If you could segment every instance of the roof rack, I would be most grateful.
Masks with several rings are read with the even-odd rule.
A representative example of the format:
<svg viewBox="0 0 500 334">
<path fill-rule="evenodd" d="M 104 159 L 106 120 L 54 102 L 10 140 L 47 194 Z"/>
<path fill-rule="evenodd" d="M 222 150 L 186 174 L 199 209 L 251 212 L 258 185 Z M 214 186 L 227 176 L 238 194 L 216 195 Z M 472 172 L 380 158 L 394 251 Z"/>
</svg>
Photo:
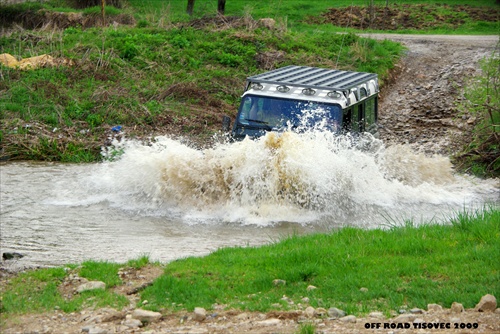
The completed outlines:
<svg viewBox="0 0 500 334">
<path fill-rule="evenodd" d="M 315 67 L 299 66 L 290 65 L 285 67 L 274 70 L 253 76 L 247 78 L 247 86 L 251 83 L 268 83 L 272 84 L 296 86 L 311 88 L 346 91 L 370 80 L 377 79 L 377 74 L 372 73 L 345 71 L 320 68 Z"/>
</svg>

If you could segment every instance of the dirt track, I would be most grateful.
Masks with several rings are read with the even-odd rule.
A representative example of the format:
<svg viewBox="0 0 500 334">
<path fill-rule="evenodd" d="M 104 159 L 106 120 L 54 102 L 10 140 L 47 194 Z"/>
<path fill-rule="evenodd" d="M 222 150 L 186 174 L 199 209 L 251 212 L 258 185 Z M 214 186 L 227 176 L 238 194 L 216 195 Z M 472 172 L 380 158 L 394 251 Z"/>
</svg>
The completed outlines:
<svg viewBox="0 0 500 334">
<path fill-rule="evenodd" d="M 383 89 L 380 105 L 379 119 L 381 138 L 388 144 L 409 144 L 416 150 L 431 154 L 450 155 L 459 149 L 463 139 L 469 132 L 476 121 L 475 117 L 466 113 L 461 115 L 456 105 L 463 99 L 463 92 L 469 79 L 480 73 L 480 60 L 490 56 L 498 45 L 499 36 L 465 36 L 421 35 L 365 34 L 364 36 L 376 39 L 390 39 L 400 42 L 409 49 L 399 65 L 399 74 L 395 80 Z"/>
</svg>

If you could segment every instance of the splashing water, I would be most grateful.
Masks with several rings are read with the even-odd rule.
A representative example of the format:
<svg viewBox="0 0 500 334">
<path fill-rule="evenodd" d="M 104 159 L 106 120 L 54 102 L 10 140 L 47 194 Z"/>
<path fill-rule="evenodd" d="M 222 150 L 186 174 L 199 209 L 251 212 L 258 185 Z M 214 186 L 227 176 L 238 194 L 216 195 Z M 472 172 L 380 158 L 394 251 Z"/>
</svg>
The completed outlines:
<svg viewBox="0 0 500 334">
<path fill-rule="evenodd" d="M 340 221 L 344 224 L 351 217 L 358 216 L 358 225 L 373 225 L 378 223 L 374 216 L 381 213 L 412 214 L 412 207 L 419 216 L 433 217 L 444 210 L 460 210 L 465 206 L 484 202 L 485 196 L 491 199 L 499 196 L 496 181 L 482 181 L 454 174 L 449 159 L 442 157 L 428 157 L 412 152 L 407 146 L 392 146 L 387 148 L 378 140 L 366 134 L 358 138 L 315 130 L 298 133 L 289 131 L 282 133 L 270 132 L 258 139 L 231 143 L 226 141 L 206 150 L 195 149 L 167 137 L 158 137 L 151 143 L 145 144 L 129 140 L 117 142 L 103 153 L 109 157 L 118 150 L 124 153 L 117 160 L 100 165 L 87 185 L 100 193 L 112 193 L 111 202 L 120 207 L 155 214 L 177 214 L 189 222 L 221 221 L 248 224 L 266 225 L 282 221 L 301 223 L 311 223 L 319 220 Z"/>
<path fill-rule="evenodd" d="M 409 219 L 416 223 L 431 221 L 438 223 L 466 208 L 480 209 L 488 201 L 498 205 L 498 180 L 481 180 L 454 174 L 448 159 L 441 157 L 428 157 L 414 153 L 406 146 L 384 147 L 380 141 L 368 136 L 356 138 L 313 130 L 301 132 L 268 133 L 259 139 L 231 143 L 223 141 L 209 149 L 199 150 L 167 137 L 158 137 L 150 143 L 127 140 L 117 141 L 103 153 L 113 161 L 88 165 L 10 163 L 0 166 L 2 250 L 18 252 L 26 256 L 12 263 L 13 267 L 59 265 L 93 259 L 122 262 L 148 253 L 153 260 L 170 261 L 181 257 L 206 254 L 220 247 L 258 245 L 291 233 L 327 232 L 341 226 L 373 228 L 402 224 Z"/>
</svg>

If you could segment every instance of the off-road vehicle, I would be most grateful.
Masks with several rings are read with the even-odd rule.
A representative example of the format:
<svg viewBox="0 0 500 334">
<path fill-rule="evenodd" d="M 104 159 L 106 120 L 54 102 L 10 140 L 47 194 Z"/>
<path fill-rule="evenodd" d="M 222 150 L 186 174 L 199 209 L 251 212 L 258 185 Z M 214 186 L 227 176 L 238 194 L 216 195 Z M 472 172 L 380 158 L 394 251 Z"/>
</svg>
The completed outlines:
<svg viewBox="0 0 500 334">
<path fill-rule="evenodd" d="M 379 89 L 377 74 L 371 73 L 346 71 L 302 66 L 289 66 L 248 77 L 237 116 L 231 131 L 233 139 L 242 139 L 247 136 L 252 137 L 258 137 L 263 135 L 268 131 L 283 131 L 287 129 L 299 129 L 316 128 L 337 133 L 354 132 L 370 132 L 377 137 L 377 106 Z M 223 130 L 230 131 L 230 118 L 225 116 L 223 122 Z"/>
</svg>

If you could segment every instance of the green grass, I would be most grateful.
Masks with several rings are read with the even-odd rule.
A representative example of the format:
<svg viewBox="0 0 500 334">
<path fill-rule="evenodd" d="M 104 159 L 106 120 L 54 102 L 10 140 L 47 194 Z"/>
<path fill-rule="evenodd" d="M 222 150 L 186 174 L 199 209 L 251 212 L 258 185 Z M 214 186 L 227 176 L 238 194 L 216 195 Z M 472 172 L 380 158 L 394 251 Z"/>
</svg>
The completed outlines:
<svg viewBox="0 0 500 334">
<path fill-rule="evenodd" d="M 303 236 L 292 236 L 270 245 L 252 248 L 223 248 L 204 258 L 190 258 L 172 262 L 166 267 L 165 274 L 143 292 L 142 298 L 149 301 L 148 307 L 155 310 L 168 309 L 192 309 L 198 306 L 209 308 L 215 303 L 227 305 L 231 308 L 244 309 L 254 311 L 265 311 L 275 308 L 274 304 L 281 304 L 284 309 L 294 308 L 281 298 L 285 295 L 297 305 L 303 297 L 309 297 L 311 305 L 315 307 L 337 307 L 353 314 L 363 314 L 376 310 L 388 313 L 392 310 L 417 307 L 425 309 L 428 303 L 438 303 L 447 308 L 455 301 L 461 302 L 467 308 L 473 307 L 485 293 L 499 295 L 500 227 L 500 210 L 491 208 L 477 213 L 460 213 L 451 219 L 451 225 L 425 225 L 418 227 L 407 225 L 386 230 L 364 230 L 353 228 L 344 228 L 331 233 Z M 272 283 L 276 279 L 286 280 L 286 284 L 276 286 Z M 307 291 L 308 285 L 313 285 L 318 289 Z M 368 288 L 365 293 L 360 288 Z"/>
<path fill-rule="evenodd" d="M 98 308 L 109 307 L 120 309 L 129 304 L 128 300 L 125 296 L 114 293 L 109 289 L 123 284 L 118 274 L 119 269 L 125 266 L 139 269 L 151 263 L 148 256 L 143 256 L 139 258 L 131 260 L 124 264 L 111 263 L 106 261 L 85 261 L 79 266 L 69 265 L 64 268 L 48 268 L 25 272 L 14 277 L 2 293 L 0 308 L 1 313 L 23 314 L 34 312 L 36 313 L 59 309 L 65 312 L 73 312 L 88 307 Z M 106 285 L 106 289 L 88 291 L 75 295 L 70 299 L 62 295 L 58 288 L 70 273 L 74 274 L 92 281 L 103 281 Z"/>
<path fill-rule="evenodd" d="M 220 129 L 220 118 L 199 110 L 211 109 L 220 114 L 235 114 L 245 78 L 262 71 L 257 55 L 273 52 L 285 55 L 276 66 L 296 64 L 378 72 L 382 82 L 398 58 L 403 46 L 389 41 L 377 42 L 352 35 L 340 36 L 304 36 L 298 33 L 277 33 L 264 29 L 235 28 L 223 31 L 187 28 L 160 29 L 151 27 L 123 27 L 119 29 L 109 28 L 95 28 L 87 29 L 71 28 L 48 35 L 42 32 L 20 31 L 0 38 L 0 53 L 9 53 L 21 58 L 44 54 L 71 59 L 76 65 L 69 67 L 42 68 L 31 72 L 1 67 L 3 79 L 0 83 L 0 106 L 5 122 L 2 139 L 15 142 L 9 146 L 9 155 L 21 158 L 79 162 L 98 160 L 100 148 L 112 126 L 119 125 L 149 129 L 161 128 L 164 123 L 178 124 L 181 132 L 203 134 L 207 129 Z M 23 146 L 26 140 L 16 136 L 24 130 L 29 137 L 39 127 L 43 127 L 48 137 L 30 139 L 31 145 L 28 152 Z M 67 137 L 59 138 L 58 130 L 72 129 L 72 147 L 67 142 Z M 36 44 L 18 42 L 26 38 L 37 38 Z M 177 88 L 167 94 L 169 87 Z M 34 126 L 25 128 L 27 123 Z"/>
<path fill-rule="evenodd" d="M 329 8 L 336 7 L 360 6 L 364 7 L 368 6 L 368 0 L 341 0 L 332 2 L 327 0 L 306 1 L 290 0 L 256 0 L 252 1 L 239 0 L 226 2 L 225 15 L 230 16 L 239 16 L 250 15 L 256 19 L 269 17 L 278 20 L 285 20 L 288 24 L 288 28 L 294 31 L 306 32 L 314 34 L 318 32 L 331 33 L 342 31 L 360 32 L 346 26 L 336 27 L 329 25 L 314 25 L 308 24 L 311 16 L 316 17 L 326 12 Z M 154 21 L 161 20 L 170 22 L 181 21 L 187 21 L 191 18 L 186 14 L 187 1 L 156 1 L 152 0 L 146 1 L 130 0 L 128 4 L 140 15 L 146 16 Z M 450 29 L 445 26 L 436 29 L 410 30 L 399 30 L 398 33 L 451 34 L 500 34 L 500 27 L 499 23 L 475 22 L 466 18 L 464 24 L 458 28 Z M 494 9 L 498 11 L 500 6 L 491 0 L 480 0 L 472 2 L 465 0 L 435 0 L 422 1 L 406 0 L 389 1 L 389 6 L 408 4 L 413 5 L 419 4 L 436 5 L 472 5 L 476 7 L 485 7 Z M 196 18 L 215 14 L 217 10 L 217 1 L 203 1 L 195 4 L 193 15 Z M 385 7 L 386 0 L 374 0 L 374 5 L 378 7 Z M 461 15 L 452 10 L 443 12 L 441 14 Z M 432 16 L 427 19 L 433 20 Z"/>
<path fill-rule="evenodd" d="M 446 225 L 426 224 L 419 226 L 405 224 L 387 229 L 366 230 L 354 228 L 344 228 L 325 234 L 315 234 L 303 236 L 293 235 L 265 246 L 222 248 L 205 257 L 194 257 L 178 260 L 168 264 L 163 275 L 156 279 L 152 285 L 141 292 L 141 301 L 148 300 L 147 308 L 159 311 L 193 310 L 195 306 L 210 309 L 215 303 L 237 309 L 266 312 L 277 308 L 292 309 L 306 297 L 310 298 L 310 305 L 316 307 L 337 307 L 350 314 L 363 315 L 376 310 L 390 314 L 392 310 L 419 308 L 426 309 L 428 303 L 436 303 L 449 308 L 453 302 L 460 302 L 467 308 L 473 308 L 484 294 L 500 295 L 500 267 L 500 209 L 489 206 L 483 210 L 458 212 Z M 86 261 L 80 266 L 70 266 L 71 270 L 60 268 L 41 269 L 20 274 L 2 292 L 2 313 L 11 314 L 42 312 L 56 308 L 70 313 L 86 307 L 114 307 L 119 309 L 128 303 L 125 297 L 113 293 L 108 289 L 122 284 L 117 272 L 123 265 L 99 261 Z M 100 280 L 107 284 L 106 290 L 87 292 L 68 300 L 62 297 L 57 288 L 70 272 L 91 280 Z M 125 266 L 140 268 L 150 263 L 147 255 L 128 262 Z M 313 327 L 306 324 L 300 330 L 304 333 L 313 332 Z M 275 279 L 284 280 L 286 284 L 274 285 Z M 294 304 L 282 300 L 283 296 L 288 297 Z M 307 290 L 311 284 L 318 289 Z"/>
<path fill-rule="evenodd" d="M 98 308 L 108 306 L 120 309 L 128 304 L 128 299 L 124 297 L 107 290 L 99 290 L 87 291 L 77 295 L 71 299 L 64 298 L 59 292 L 58 287 L 61 283 L 67 274 L 63 268 L 49 268 L 23 273 L 12 279 L 6 292 L 2 293 L 2 313 L 10 313 L 21 314 L 34 312 L 36 313 L 59 309 L 65 312 L 73 312 L 86 307 L 94 307 Z M 91 274 L 88 278 L 94 279 L 97 275 Z M 102 264 L 104 270 L 108 271 L 106 264 Z M 106 279 L 110 274 L 106 274 L 101 278 Z"/>
</svg>

